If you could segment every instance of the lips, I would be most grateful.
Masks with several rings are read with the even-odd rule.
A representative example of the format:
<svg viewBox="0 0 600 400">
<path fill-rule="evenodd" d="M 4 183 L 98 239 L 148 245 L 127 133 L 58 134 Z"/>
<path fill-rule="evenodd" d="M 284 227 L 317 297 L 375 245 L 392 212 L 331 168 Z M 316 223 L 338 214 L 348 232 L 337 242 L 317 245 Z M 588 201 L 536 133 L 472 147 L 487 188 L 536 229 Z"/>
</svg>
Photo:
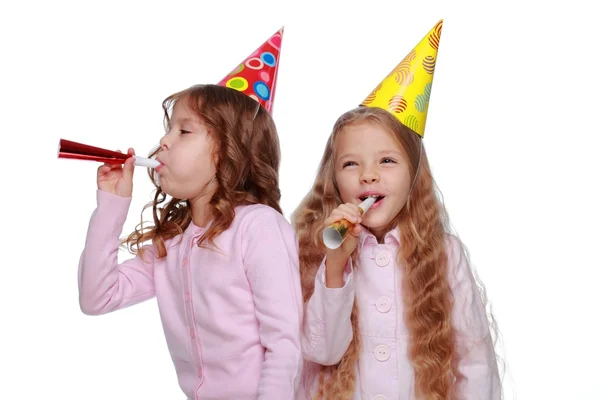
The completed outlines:
<svg viewBox="0 0 600 400">
<path fill-rule="evenodd" d="M 365 192 L 359 196 L 359 199 L 362 201 L 369 197 L 372 197 L 376 199 L 374 205 L 378 203 L 385 198 L 385 195 L 382 194 L 378 192 L 374 192 L 370 191 L 372 192 Z"/>
<path fill-rule="evenodd" d="M 161 170 L 164 165 L 164 164 L 157 156 L 156 161 L 157 161 L 161 164 L 154 169 L 157 172 Z"/>
</svg>

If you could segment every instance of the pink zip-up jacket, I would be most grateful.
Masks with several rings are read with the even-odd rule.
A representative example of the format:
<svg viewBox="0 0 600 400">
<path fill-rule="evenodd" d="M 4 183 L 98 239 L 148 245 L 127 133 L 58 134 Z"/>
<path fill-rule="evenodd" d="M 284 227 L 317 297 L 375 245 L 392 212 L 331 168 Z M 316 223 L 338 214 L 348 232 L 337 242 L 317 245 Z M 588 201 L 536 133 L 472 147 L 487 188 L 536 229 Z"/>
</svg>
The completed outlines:
<svg viewBox="0 0 600 400">
<path fill-rule="evenodd" d="M 407 354 L 409 335 L 403 317 L 404 309 L 401 290 L 403 270 L 397 263 L 397 255 L 400 248 L 399 232 L 396 228 L 386 235 L 382 244 L 378 244 L 375 237 L 364 229 L 360 236 L 359 245 L 358 268 L 353 268 L 351 259 L 347 265 L 344 286 L 340 288 L 327 288 L 325 284 L 325 259 L 316 274 L 314 293 L 307 304 L 303 326 L 302 349 L 306 362 L 302 386 L 298 399 L 304 400 L 316 392 L 317 384 L 315 379 L 324 365 L 333 365 L 339 362 L 348 347 L 353 336 L 350 319 L 353 302 L 357 301 L 359 312 L 359 326 L 362 344 L 358 362 L 355 367 L 356 379 L 353 400 L 415 400 L 414 385 L 414 371 Z M 458 370 L 461 375 L 456 383 L 460 400 L 499 400 L 502 393 L 493 344 L 488 326 L 488 319 L 471 271 L 461 251 L 461 245 L 456 237 L 447 235 L 448 277 L 455 302 L 451 318 L 457 336 Z"/>
<path fill-rule="evenodd" d="M 293 227 L 276 210 L 264 205 L 239 206 L 235 210 L 236 215 L 232 225 L 214 240 L 220 251 L 197 247 L 197 240 L 205 229 L 191 224 L 184 233 L 166 242 L 167 256 L 158 260 L 153 246 L 147 246 L 143 259 L 137 256 L 119 264 L 117 259 L 119 240 L 131 200 L 97 190 L 97 207 L 91 217 L 84 250 L 79 263 L 80 307 L 86 315 L 101 315 L 156 297 L 168 346 L 177 374 L 180 387 L 190 400 L 229 399 L 293 400 L 300 381 L 302 362 L 300 339 L 302 312 L 302 300 L 298 266 L 298 247 Z"/>
</svg>

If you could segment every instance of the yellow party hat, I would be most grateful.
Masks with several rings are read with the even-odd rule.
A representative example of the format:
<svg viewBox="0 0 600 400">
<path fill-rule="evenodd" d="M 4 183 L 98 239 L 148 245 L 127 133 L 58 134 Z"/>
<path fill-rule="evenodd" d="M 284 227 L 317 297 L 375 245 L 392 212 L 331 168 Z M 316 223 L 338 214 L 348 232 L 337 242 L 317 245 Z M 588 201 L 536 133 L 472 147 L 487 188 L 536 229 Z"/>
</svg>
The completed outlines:
<svg viewBox="0 0 600 400">
<path fill-rule="evenodd" d="M 429 32 L 370 94 L 360 105 L 370 107 L 379 107 L 386 110 L 396 117 L 399 121 L 422 137 L 424 136 L 425 126 L 432 84 L 443 20 L 440 20 Z"/>
</svg>

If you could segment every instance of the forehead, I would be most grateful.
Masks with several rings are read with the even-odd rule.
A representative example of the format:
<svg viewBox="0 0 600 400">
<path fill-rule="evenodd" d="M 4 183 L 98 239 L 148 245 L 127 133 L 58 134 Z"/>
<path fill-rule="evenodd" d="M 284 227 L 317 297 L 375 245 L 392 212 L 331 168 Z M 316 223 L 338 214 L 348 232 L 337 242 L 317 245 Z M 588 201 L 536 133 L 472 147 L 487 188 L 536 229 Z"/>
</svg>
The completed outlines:
<svg viewBox="0 0 600 400">
<path fill-rule="evenodd" d="M 363 153 L 373 151 L 381 151 L 388 150 L 402 152 L 403 150 L 400 142 L 393 133 L 378 124 L 367 121 L 361 121 L 345 127 L 340 133 L 336 139 L 335 144 L 335 148 L 337 156 L 342 156 L 346 153 Z"/>
<path fill-rule="evenodd" d="M 197 114 L 191 107 L 190 101 L 194 101 L 188 97 L 183 97 L 178 99 L 177 99 L 173 107 L 172 112 L 170 117 L 171 123 L 201 123 L 200 119 Z"/>
</svg>

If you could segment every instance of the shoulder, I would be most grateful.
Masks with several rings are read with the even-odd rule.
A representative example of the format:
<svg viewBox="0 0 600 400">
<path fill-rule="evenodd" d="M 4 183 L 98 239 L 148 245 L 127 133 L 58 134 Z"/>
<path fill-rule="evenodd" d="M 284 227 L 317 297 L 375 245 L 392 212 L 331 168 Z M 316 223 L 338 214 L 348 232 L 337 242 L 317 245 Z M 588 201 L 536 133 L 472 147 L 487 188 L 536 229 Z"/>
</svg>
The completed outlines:
<svg viewBox="0 0 600 400">
<path fill-rule="evenodd" d="M 450 233 L 446 233 L 444 238 L 445 242 L 445 247 L 448 258 L 450 265 L 454 265 L 459 264 L 463 256 L 464 248 L 463 244 L 458 237 Z"/>
<path fill-rule="evenodd" d="M 290 222 L 280 213 L 271 207 L 261 204 L 255 204 L 236 207 L 235 223 L 237 226 L 237 232 L 243 236 L 248 241 L 267 241 L 271 239 L 282 238 L 286 241 L 291 240 L 295 241 L 295 232 Z"/>
<path fill-rule="evenodd" d="M 447 256 L 447 271 L 451 286 L 455 286 L 458 284 L 472 281 L 472 274 L 466 251 L 465 245 L 463 243 L 457 236 L 447 233 L 445 237 L 445 244 Z"/>
<path fill-rule="evenodd" d="M 254 204 L 252 205 L 245 205 L 236 207 L 235 212 L 235 219 L 238 225 L 245 230 L 255 230 L 265 226 L 275 227 L 276 226 L 287 227 L 291 228 L 291 224 L 287 221 L 283 215 L 276 210 L 269 206 L 261 204 Z"/>
</svg>

